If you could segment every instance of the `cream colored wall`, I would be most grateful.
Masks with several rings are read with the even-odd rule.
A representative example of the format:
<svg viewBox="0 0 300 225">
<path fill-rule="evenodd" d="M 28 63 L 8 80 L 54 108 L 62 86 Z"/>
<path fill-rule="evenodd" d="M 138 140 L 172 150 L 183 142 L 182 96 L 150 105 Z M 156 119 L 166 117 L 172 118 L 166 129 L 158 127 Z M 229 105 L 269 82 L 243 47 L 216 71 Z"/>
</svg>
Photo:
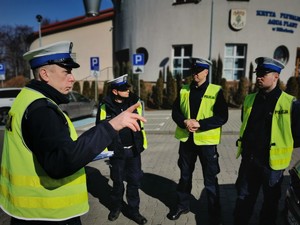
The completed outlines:
<svg viewBox="0 0 300 225">
<path fill-rule="evenodd" d="M 87 80 L 95 80 L 95 76 L 90 76 L 90 57 L 99 57 L 100 61 L 100 75 L 97 80 L 102 82 L 113 78 L 112 62 L 113 58 L 112 54 L 113 50 L 112 39 L 112 21 L 107 21 L 105 22 L 97 23 L 92 25 L 76 28 L 69 30 L 49 35 L 44 36 L 42 35 L 42 46 L 56 42 L 65 40 L 69 40 L 73 42 L 73 48 L 72 52 L 76 54 L 76 61 L 80 64 L 80 68 L 72 70 L 76 80 L 80 81 Z M 39 39 L 37 39 L 31 44 L 31 49 L 37 48 L 39 45 Z"/>
<path fill-rule="evenodd" d="M 289 50 L 289 61 L 286 66 L 281 75 L 281 80 L 286 83 L 289 77 L 293 75 L 295 68 L 295 60 L 297 56 L 297 50 L 300 46 L 300 21 L 298 21 L 300 14 L 300 7 L 299 0 L 259 0 L 241 1 L 211 0 L 201 1 L 197 4 L 192 3 L 186 4 L 173 4 L 175 0 L 132 0 L 128 1 L 121 1 L 121 11 L 116 10 L 114 29 L 116 31 L 115 52 L 128 49 L 130 56 L 136 53 L 136 49 L 143 47 L 148 51 L 148 60 L 144 67 L 144 73 L 139 77 L 145 81 L 156 81 L 160 71 L 165 71 L 168 66 L 172 71 L 173 65 L 173 46 L 189 44 L 193 46 L 192 56 L 208 58 L 210 54 L 212 59 L 218 60 L 219 56 L 224 63 L 224 53 L 226 44 L 243 44 L 247 45 L 246 76 L 248 77 L 250 70 L 250 63 L 256 65 L 254 61 L 256 57 L 263 56 L 273 57 L 274 52 L 276 48 L 283 45 Z M 245 27 L 238 31 L 232 30 L 229 25 L 229 13 L 231 9 L 241 9 L 246 10 L 247 14 Z M 275 19 L 295 23 L 294 33 L 278 32 L 273 30 L 273 26 L 267 23 L 271 19 Z M 277 13 L 277 18 L 273 18 L 269 16 L 257 16 L 257 10 L 269 11 L 273 11 Z M 297 16 L 296 18 L 288 19 L 280 18 L 280 13 L 285 13 Z M 212 10 L 213 5 L 213 14 L 211 14 Z M 158 65 L 165 65 L 164 67 Z"/>
</svg>

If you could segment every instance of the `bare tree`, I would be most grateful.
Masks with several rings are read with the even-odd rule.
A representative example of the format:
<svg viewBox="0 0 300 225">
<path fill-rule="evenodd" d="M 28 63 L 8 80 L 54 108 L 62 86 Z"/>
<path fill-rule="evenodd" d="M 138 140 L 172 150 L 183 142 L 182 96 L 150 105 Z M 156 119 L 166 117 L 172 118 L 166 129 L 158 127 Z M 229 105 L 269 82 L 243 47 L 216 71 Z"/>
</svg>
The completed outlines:
<svg viewBox="0 0 300 225">
<path fill-rule="evenodd" d="M 6 79 L 20 75 L 23 75 L 29 77 L 29 67 L 23 58 L 23 54 L 29 49 L 30 43 L 30 38 L 33 34 L 33 28 L 28 26 L 0 26 L 0 62 L 5 64 L 6 68 Z"/>
</svg>

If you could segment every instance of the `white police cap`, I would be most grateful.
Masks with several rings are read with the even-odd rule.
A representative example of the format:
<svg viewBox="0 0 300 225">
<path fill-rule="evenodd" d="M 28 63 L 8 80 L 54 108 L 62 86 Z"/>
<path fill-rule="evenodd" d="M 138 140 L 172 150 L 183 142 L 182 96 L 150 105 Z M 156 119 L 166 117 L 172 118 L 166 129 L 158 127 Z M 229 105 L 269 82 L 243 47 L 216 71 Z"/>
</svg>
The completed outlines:
<svg viewBox="0 0 300 225">
<path fill-rule="evenodd" d="M 123 75 L 119 77 L 109 81 L 107 83 L 111 85 L 112 88 L 116 88 L 117 89 L 125 87 L 130 87 L 130 86 L 127 82 L 127 80 L 128 74 L 124 74 L 126 75 Z"/>
<path fill-rule="evenodd" d="M 209 69 L 209 68 L 212 64 L 213 63 L 209 60 L 202 58 L 192 58 L 192 66 L 193 68 L 197 68 L 201 67 L 199 68 Z"/>
<path fill-rule="evenodd" d="M 280 73 L 281 71 L 285 66 L 283 63 L 275 59 L 267 57 L 259 57 L 255 59 L 255 61 L 257 65 L 256 71 L 260 70 L 271 71 Z"/>
<path fill-rule="evenodd" d="M 56 64 L 62 67 L 73 68 L 78 68 L 80 65 L 73 60 L 71 56 L 72 51 L 73 43 L 69 41 L 60 41 L 62 42 L 58 42 L 48 45 L 29 51 L 23 55 L 24 59 L 28 61 L 29 61 L 30 65 L 32 69 L 40 67 L 44 65 Z"/>
</svg>

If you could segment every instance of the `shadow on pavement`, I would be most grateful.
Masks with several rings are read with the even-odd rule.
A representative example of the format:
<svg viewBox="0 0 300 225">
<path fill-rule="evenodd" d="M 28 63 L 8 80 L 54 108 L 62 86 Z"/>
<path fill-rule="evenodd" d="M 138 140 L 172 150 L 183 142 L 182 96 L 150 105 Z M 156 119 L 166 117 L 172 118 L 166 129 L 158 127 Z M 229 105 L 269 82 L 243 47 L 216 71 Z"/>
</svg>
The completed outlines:
<svg viewBox="0 0 300 225">
<path fill-rule="evenodd" d="M 157 199 L 161 202 L 170 210 L 174 209 L 176 206 L 176 191 L 177 183 L 167 178 L 154 174 L 149 173 L 145 173 L 142 181 L 141 190 L 146 194 L 152 197 Z M 236 196 L 236 190 L 234 184 L 220 184 L 220 199 L 222 215 L 222 220 L 224 225 L 233 225 L 233 211 L 235 206 Z M 203 189 L 201 192 L 199 199 L 197 199 L 191 194 L 190 213 L 193 213 L 195 216 L 195 220 L 197 225 L 208 225 L 208 217 L 207 200 L 206 191 Z M 284 216 L 283 212 L 285 195 L 289 180 L 289 176 L 285 176 L 282 186 L 282 197 L 280 201 L 277 221 L 279 225 L 287 224 L 284 221 Z M 254 225 L 258 224 L 259 214 L 263 199 L 262 193 L 260 191 L 255 207 L 255 211 L 252 217 L 250 224 Z M 203 182 L 202 180 L 198 182 Z"/>
<path fill-rule="evenodd" d="M 107 208 L 110 209 L 110 195 L 111 187 L 108 183 L 109 179 L 102 175 L 100 171 L 98 169 L 88 166 L 85 167 L 86 172 L 87 182 L 87 188 L 89 193 L 96 198 L 98 198 L 100 203 Z"/>
<path fill-rule="evenodd" d="M 154 174 L 148 173 L 144 173 L 141 189 L 144 192 L 148 195 L 161 201 L 170 211 L 176 208 L 176 198 L 177 200 L 176 191 L 177 183 L 171 180 L 161 176 Z M 198 201 L 192 194 L 190 201 L 190 212 L 194 214 L 198 225 L 204 225 L 203 221 L 208 221 L 207 210 L 207 202 L 206 198 L 205 191 L 203 191 Z"/>
<path fill-rule="evenodd" d="M 144 173 L 141 186 L 141 190 L 144 192 L 148 195 L 159 200 L 160 201 L 170 209 L 176 206 L 176 188 L 177 184 L 173 181 L 167 178 L 154 174 L 148 173 Z"/>
</svg>

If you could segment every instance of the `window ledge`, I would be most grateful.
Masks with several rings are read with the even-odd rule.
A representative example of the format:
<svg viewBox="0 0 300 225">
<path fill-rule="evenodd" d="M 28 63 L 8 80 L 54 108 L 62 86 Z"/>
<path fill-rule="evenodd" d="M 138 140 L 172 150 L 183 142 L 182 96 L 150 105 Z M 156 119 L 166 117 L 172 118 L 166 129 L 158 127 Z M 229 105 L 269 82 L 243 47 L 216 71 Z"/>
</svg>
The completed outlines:
<svg viewBox="0 0 300 225">
<path fill-rule="evenodd" d="M 193 0 L 195 1 L 181 2 L 175 2 L 171 5 L 178 5 L 189 4 L 194 3 L 192 4 L 197 4 L 202 0 Z"/>
</svg>

